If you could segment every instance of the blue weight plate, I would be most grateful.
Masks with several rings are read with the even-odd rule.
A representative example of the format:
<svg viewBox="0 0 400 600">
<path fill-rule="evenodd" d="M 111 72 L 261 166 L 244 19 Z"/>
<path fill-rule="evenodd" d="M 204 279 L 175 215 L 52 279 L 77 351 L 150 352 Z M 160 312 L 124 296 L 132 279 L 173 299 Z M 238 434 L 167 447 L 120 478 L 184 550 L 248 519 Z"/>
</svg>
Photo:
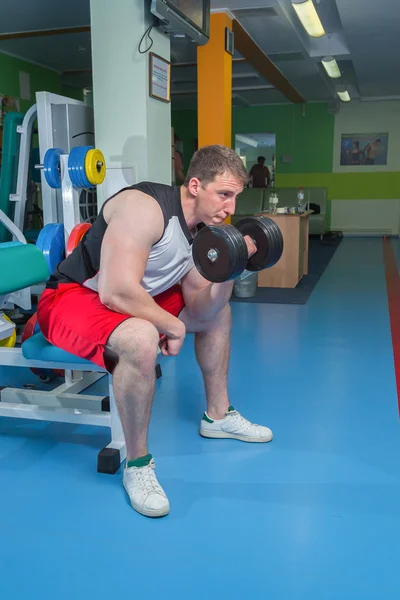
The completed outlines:
<svg viewBox="0 0 400 600">
<path fill-rule="evenodd" d="M 94 146 L 82 146 L 82 162 L 83 166 L 82 171 L 82 180 L 84 185 L 82 186 L 85 188 L 89 188 L 94 187 L 90 182 L 86 175 L 85 163 L 86 155 L 89 151 L 90 150 L 94 150 Z"/>
<path fill-rule="evenodd" d="M 73 186 L 76 187 L 80 187 L 79 182 L 76 175 L 76 154 L 77 148 L 72 148 L 69 155 L 68 162 L 68 169 L 70 178 Z"/>
<path fill-rule="evenodd" d="M 86 147 L 81 147 L 80 158 L 80 165 L 82 165 L 81 169 L 80 170 L 80 174 L 82 182 L 82 187 L 84 188 L 88 188 L 93 187 L 86 175 L 85 164 L 86 155 L 89 150 L 94 148 L 91 146 L 84 146 Z"/>
<path fill-rule="evenodd" d="M 62 261 L 65 257 L 65 249 L 64 226 L 63 224 L 47 224 L 41 231 L 37 240 L 36 245 L 42 252 L 46 260 L 50 274 L 53 273 L 58 263 Z"/>
<path fill-rule="evenodd" d="M 92 187 L 89 181 L 86 176 L 85 167 L 85 160 L 86 154 L 89 149 L 94 148 L 91 146 L 86 146 L 82 147 L 78 147 L 72 148 L 70 152 L 68 164 L 70 177 L 72 183 L 74 187 L 83 188 Z"/>
<path fill-rule="evenodd" d="M 64 153 L 62 149 L 58 148 L 50 148 L 46 153 L 44 159 L 44 175 L 47 182 L 50 187 L 57 189 L 61 188 L 61 175 L 59 167 L 60 163 L 60 155 Z"/>
<path fill-rule="evenodd" d="M 79 171 L 79 146 L 71 149 L 68 162 L 70 178 L 73 186 L 78 188 L 82 187 L 82 184 Z"/>
</svg>

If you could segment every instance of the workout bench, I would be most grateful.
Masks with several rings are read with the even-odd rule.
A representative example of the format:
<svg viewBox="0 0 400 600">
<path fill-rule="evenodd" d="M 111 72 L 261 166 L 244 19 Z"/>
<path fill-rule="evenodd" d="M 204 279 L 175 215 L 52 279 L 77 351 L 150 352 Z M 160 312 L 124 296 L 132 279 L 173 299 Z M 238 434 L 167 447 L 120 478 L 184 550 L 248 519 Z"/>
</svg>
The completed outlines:
<svg viewBox="0 0 400 600">
<path fill-rule="evenodd" d="M 111 429 L 111 443 L 98 453 L 97 471 L 105 473 L 115 473 L 126 456 L 126 448 L 121 424 L 115 404 L 111 376 L 95 364 L 77 357 L 51 345 L 39 332 L 22 343 L 21 348 L 2 346 L 0 350 L 0 365 L 4 366 L 65 370 L 65 382 L 50 392 L 26 389 L 2 388 L 0 395 L 0 416 L 42 420 L 46 421 L 104 426 Z M 1 210 L 0 220 L 19 240 L 0 244 L 0 309 L 5 306 L 18 291 L 45 282 L 49 275 L 48 265 L 42 252 L 35 245 L 27 244 L 21 232 L 16 231 L 15 226 Z M 104 376 L 108 377 L 108 396 L 102 397 L 80 393 Z M 12 330 L 7 332 L 12 338 Z M 15 327 L 11 323 L 10 330 Z"/>
</svg>

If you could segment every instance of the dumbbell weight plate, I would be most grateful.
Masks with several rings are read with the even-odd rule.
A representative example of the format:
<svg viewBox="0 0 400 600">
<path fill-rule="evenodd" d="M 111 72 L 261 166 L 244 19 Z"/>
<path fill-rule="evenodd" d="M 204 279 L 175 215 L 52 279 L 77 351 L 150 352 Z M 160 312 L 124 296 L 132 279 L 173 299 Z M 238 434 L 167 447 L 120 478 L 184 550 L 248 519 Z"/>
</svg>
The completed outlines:
<svg viewBox="0 0 400 600">
<path fill-rule="evenodd" d="M 240 220 L 235 226 L 243 236 L 248 235 L 255 241 L 257 248 L 257 252 L 247 261 L 246 270 L 256 272 L 271 267 L 279 261 L 283 252 L 283 236 L 277 224 L 273 220 L 266 217 L 250 217 Z"/>
<path fill-rule="evenodd" d="M 239 276 L 245 269 L 248 257 L 248 253 L 246 244 L 242 236 L 235 227 L 228 225 L 222 225 L 220 226 L 210 226 L 202 228 L 196 235 L 193 242 L 193 257 L 195 265 L 200 274 L 209 281 L 216 283 L 232 280 Z M 213 263 L 208 256 L 209 251 L 214 249 L 217 254 L 216 259 Z"/>
</svg>

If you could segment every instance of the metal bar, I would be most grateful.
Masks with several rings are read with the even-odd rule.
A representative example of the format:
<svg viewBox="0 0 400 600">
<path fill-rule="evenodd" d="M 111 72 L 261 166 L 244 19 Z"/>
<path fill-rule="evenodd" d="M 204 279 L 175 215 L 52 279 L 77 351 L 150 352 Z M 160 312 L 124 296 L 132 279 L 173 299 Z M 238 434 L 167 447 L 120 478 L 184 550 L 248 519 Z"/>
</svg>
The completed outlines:
<svg viewBox="0 0 400 600">
<path fill-rule="evenodd" d="M 26 239 L 23 234 L 22 232 L 8 216 L 0 209 L 0 221 L 13 235 L 16 239 L 18 241 L 24 244 L 27 244 Z"/>
<path fill-rule="evenodd" d="M 62 182 L 63 214 L 63 219 L 65 234 L 65 244 L 67 245 L 68 238 L 76 224 L 80 223 L 81 219 L 79 202 L 80 198 L 81 190 L 73 187 L 69 174 L 68 167 L 68 161 L 69 155 L 61 155 L 60 159 Z"/>
<path fill-rule="evenodd" d="M 71 394 L 78 394 L 84 390 L 88 387 L 92 385 L 105 376 L 105 373 L 94 373 L 84 373 L 83 377 L 74 380 L 70 383 L 65 382 L 65 383 L 52 390 L 53 393 L 62 394 L 68 393 Z"/>
<path fill-rule="evenodd" d="M 81 394 L 63 393 L 57 393 L 53 390 L 48 392 L 40 390 L 18 389 L 9 387 L 1 390 L 0 397 L 1 398 L 0 407 L 6 404 L 15 405 L 15 410 L 19 410 L 20 405 L 28 405 L 43 408 L 61 408 L 77 410 L 86 410 L 102 412 L 102 401 L 105 396 L 98 396 Z"/>
<path fill-rule="evenodd" d="M 0 34 L 0 40 L 6 40 L 28 38 L 48 36 L 60 35 L 74 33 L 90 32 L 90 26 L 73 26 L 75 27 L 70 27 L 54 29 L 47 29 L 5 33 Z"/>
<path fill-rule="evenodd" d="M 37 116 L 37 108 L 34 104 L 28 111 L 25 116 L 22 125 L 18 130 L 21 135 L 19 151 L 18 173 L 16 191 L 15 197 L 16 201 L 14 217 L 14 223 L 22 232 L 24 227 L 27 193 L 28 174 L 30 161 L 30 153 L 32 138 L 32 131 L 34 122 Z"/>
<path fill-rule="evenodd" d="M 17 405 L 4 402 L 0 402 L 0 416 L 14 418 L 19 418 L 57 422 L 110 427 L 110 414 L 106 412 L 101 412 L 84 409 L 52 408 L 43 408 L 39 406 L 23 404 Z"/>
</svg>

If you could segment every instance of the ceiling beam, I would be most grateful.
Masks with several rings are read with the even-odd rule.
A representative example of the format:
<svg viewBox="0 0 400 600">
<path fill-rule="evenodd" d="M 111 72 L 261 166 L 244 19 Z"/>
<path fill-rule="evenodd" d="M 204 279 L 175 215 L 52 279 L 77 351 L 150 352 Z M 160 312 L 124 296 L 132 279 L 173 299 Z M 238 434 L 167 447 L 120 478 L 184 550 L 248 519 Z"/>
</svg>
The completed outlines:
<svg viewBox="0 0 400 600">
<path fill-rule="evenodd" d="M 285 77 L 272 61 L 267 57 L 239 22 L 235 18 L 232 25 L 235 47 L 249 64 L 250 64 L 278 90 L 293 103 L 306 103 L 305 99 L 300 94 Z"/>
<path fill-rule="evenodd" d="M 188 67 L 197 67 L 197 62 L 187 62 L 175 63 L 171 62 L 171 67 L 175 68 Z M 246 59 L 242 58 L 231 59 L 233 63 L 243 63 L 247 62 Z"/>
<path fill-rule="evenodd" d="M 4 33 L 0 34 L 0 41 L 5 41 L 14 39 L 29 38 L 59 35 L 74 33 L 81 33 L 90 31 L 90 26 L 81 26 L 79 27 L 74 27 L 54 29 L 36 30 L 19 32 L 9 33 Z"/>
<path fill-rule="evenodd" d="M 269 90 L 273 90 L 275 89 L 273 85 L 257 85 L 253 86 L 232 86 L 232 92 L 245 91 L 258 91 L 262 90 L 264 91 Z M 198 91 L 196 87 L 188 90 L 181 90 L 171 89 L 171 95 L 190 95 L 197 94 Z"/>
</svg>

